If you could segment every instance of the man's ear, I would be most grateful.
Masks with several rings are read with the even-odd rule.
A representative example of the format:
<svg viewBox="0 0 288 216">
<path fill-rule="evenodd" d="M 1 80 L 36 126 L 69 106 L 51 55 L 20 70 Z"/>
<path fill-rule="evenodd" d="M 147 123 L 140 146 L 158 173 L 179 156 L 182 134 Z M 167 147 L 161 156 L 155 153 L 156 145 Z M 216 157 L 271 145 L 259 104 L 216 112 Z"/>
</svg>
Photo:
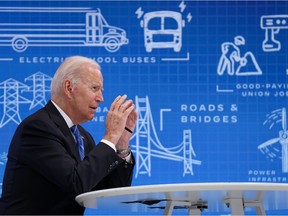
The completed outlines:
<svg viewBox="0 0 288 216">
<path fill-rule="evenodd" d="M 71 96 L 72 88 L 72 82 L 69 80 L 65 80 L 63 84 L 65 94 L 69 97 Z"/>
</svg>

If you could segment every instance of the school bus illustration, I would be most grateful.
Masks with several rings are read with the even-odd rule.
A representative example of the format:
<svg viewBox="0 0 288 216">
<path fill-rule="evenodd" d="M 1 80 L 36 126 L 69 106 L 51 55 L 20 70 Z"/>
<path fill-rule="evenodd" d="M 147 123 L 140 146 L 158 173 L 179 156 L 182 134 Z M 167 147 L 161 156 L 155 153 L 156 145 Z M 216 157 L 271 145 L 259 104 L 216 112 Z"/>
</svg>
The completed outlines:
<svg viewBox="0 0 288 216">
<path fill-rule="evenodd" d="M 109 52 L 117 52 L 121 46 L 128 43 L 125 30 L 114 26 L 110 26 L 102 15 L 100 9 L 82 8 L 67 8 L 63 7 L 59 8 L 45 7 L 0 7 L 0 16 L 2 16 L 0 23 L 0 46 L 11 46 L 17 52 L 23 52 L 30 46 L 57 46 L 61 47 L 66 46 L 102 46 Z"/>
<path fill-rule="evenodd" d="M 182 18 L 182 14 L 178 12 L 172 11 L 157 11 L 151 12 L 146 13 L 140 23 L 141 26 L 144 30 L 144 39 L 145 47 L 147 52 L 151 52 L 153 48 L 173 48 L 175 52 L 180 52 L 182 45 L 182 29 L 185 25 L 185 21 Z"/>
</svg>

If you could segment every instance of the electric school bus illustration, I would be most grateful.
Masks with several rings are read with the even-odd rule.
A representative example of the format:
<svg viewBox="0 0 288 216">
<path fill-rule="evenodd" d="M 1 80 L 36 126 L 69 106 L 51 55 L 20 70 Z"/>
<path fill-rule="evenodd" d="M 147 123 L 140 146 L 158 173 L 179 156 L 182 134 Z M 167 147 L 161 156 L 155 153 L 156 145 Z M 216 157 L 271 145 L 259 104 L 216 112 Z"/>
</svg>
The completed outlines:
<svg viewBox="0 0 288 216">
<path fill-rule="evenodd" d="M 90 8 L 72 8 L 28 7 L 0 7 L 0 15 L 2 18 L 0 22 L 0 46 L 11 46 L 17 52 L 23 52 L 30 46 L 102 46 L 109 52 L 117 52 L 121 46 L 128 43 L 125 30 L 108 24 L 102 15 L 100 9 L 94 10 Z"/>
<path fill-rule="evenodd" d="M 178 12 L 172 11 L 157 11 L 153 12 L 149 12 L 145 14 L 143 20 L 139 23 L 144 30 L 144 39 L 145 47 L 147 52 L 151 52 L 153 48 L 173 48 L 175 52 L 180 52 L 182 45 L 182 29 L 185 25 L 185 21 L 182 18 L 182 14 Z"/>
</svg>

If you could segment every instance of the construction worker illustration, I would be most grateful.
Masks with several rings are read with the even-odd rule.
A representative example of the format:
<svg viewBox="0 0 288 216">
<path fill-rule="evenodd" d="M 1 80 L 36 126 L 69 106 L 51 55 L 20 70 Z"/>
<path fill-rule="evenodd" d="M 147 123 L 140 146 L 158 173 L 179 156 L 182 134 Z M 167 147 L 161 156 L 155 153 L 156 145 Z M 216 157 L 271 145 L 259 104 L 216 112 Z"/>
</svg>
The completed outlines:
<svg viewBox="0 0 288 216">
<path fill-rule="evenodd" d="M 221 46 L 222 55 L 221 55 L 217 69 L 217 71 L 218 75 L 222 75 L 226 72 L 227 74 L 232 76 L 233 75 L 241 76 L 245 75 L 249 76 L 250 75 L 259 75 L 263 74 L 252 52 L 249 51 L 245 53 L 243 57 L 241 57 L 240 47 L 241 45 L 245 45 L 245 38 L 242 36 L 236 36 L 234 39 L 234 43 L 230 42 L 224 42 Z"/>
</svg>

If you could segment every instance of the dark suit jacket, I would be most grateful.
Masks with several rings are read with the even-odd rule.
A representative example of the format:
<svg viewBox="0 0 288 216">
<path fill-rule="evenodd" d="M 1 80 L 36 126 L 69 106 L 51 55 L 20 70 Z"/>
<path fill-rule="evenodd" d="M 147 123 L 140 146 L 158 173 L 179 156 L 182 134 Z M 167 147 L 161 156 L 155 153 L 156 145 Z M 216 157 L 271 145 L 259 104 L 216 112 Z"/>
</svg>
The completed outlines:
<svg viewBox="0 0 288 216">
<path fill-rule="evenodd" d="M 64 214 L 75 215 L 84 213 L 84 208 L 77 204 L 75 200 L 76 196 L 82 193 L 95 190 L 117 187 L 130 186 L 132 179 L 133 164 L 127 163 L 115 153 L 114 149 L 103 143 L 96 145 L 92 137 L 83 127 L 78 127 L 84 139 L 85 145 L 85 159 L 81 161 L 75 141 L 65 121 L 51 101 L 49 101 L 46 106 L 25 119 L 18 127 L 11 142 L 8 154 L 8 161 L 6 167 L 3 184 L 2 198 L 0 200 L 0 214 L 12 214 L 16 215 L 23 214 L 29 215 L 34 214 Z"/>
</svg>

